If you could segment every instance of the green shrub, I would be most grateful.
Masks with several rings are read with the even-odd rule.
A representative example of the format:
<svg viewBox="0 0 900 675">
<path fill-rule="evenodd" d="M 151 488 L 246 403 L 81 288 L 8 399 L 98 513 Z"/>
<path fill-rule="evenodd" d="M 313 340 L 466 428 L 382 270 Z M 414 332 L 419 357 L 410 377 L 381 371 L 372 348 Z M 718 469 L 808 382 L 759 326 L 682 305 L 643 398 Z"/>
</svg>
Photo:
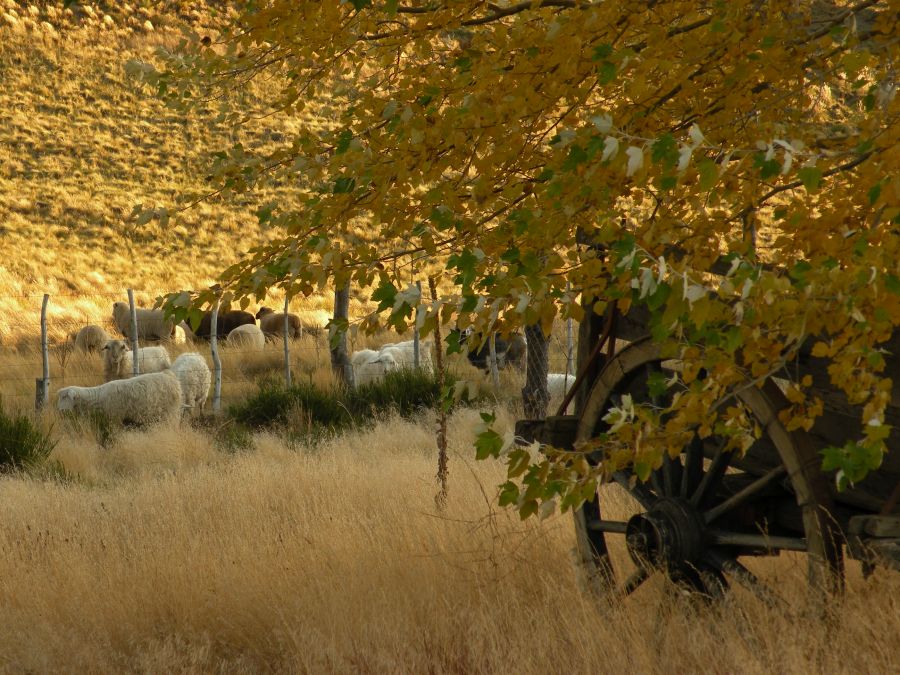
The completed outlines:
<svg viewBox="0 0 900 675">
<path fill-rule="evenodd" d="M 371 418 L 389 411 L 395 411 L 404 416 L 409 416 L 425 408 L 434 408 L 440 396 L 440 392 L 436 375 L 422 370 L 408 369 L 399 369 L 386 373 L 382 380 L 367 384 L 347 393 L 347 406 L 353 413 L 354 417 Z"/>
<path fill-rule="evenodd" d="M 258 428 L 286 424 L 289 417 L 295 415 L 297 409 L 302 409 L 308 414 L 313 425 L 338 428 L 345 426 L 350 422 L 348 411 L 334 392 L 322 391 L 307 383 L 299 383 L 287 388 L 282 385 L 267 382 L 261 385 L 257 394 L 240 403 L 229 407 L 229 416 L 241 425 L 253 428 Z"/>
<path fill-rule="evenodd" d="M 14 416 L 7 414 L 0 404 L 0 473 L 4 473 L 17 470 L 30 469 L 37 467 L 44 463 L 57 443 L 51 439 L 49 432 L 45 433 L 28 417 L 21 414 Z"/>
<path fill-rule="evenodd" d="M 391 371 L 380 381 L 365 385 L 353 390 L 321 390 L 309 383 L 298 383 L 288 388 L 271 380 L 261 383 L 259 391 L 247 400 L 229 407 L 229 415 L 240 427 L 249 428 L 283 427 L 294 442 L 321 438 L 329 433 L 365 423 L 393 411 L 407 417 L 425 408 L 434 408 L 441 396 L 435 374 L 409 369 Z"/>
</svg>

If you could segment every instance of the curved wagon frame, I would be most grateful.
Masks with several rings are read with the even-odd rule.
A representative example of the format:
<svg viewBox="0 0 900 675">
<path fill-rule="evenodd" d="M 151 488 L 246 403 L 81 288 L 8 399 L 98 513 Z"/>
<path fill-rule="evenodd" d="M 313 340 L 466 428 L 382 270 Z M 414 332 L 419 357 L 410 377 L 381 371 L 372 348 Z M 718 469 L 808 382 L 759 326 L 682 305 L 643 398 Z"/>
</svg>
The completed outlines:
<svg viewBox="0 0 900 675">
<path fill-rule="evenodd" d="M 861 561 L 866 575 L 878 564 L 900 570 L 900 424 L 894 423 L 884 464 L 859 484 L 838 493 L 833 477 L 822 470 L 821 448 L 842 444 L 858 436 L 861 416 L 839 391 L 830 388 L 825 362 L 802 352 L 797 363 L 798 373 L 813 376 L 813 390 L 824 401 L 825 409 L 809 431 L 786 429 L 778 414 L 790 404 L 773 378 L 735 393 L 763 433 L 744 453 L 728 452 L 724 438 L 695 438 L 675 459 L 667 456 L 646 482 L 639 481 L 630 470 L 615 471 L 611 476 L 639 505 L 638 512 L 626 521 L 606 518 L 602 490 L 574 513 L 578 554 L 591 589 L 601 595 L 627 596 L 658 571 L 690 590 L 715 598 L 733 582 L 748 589 L 768 605 L 781 600 L 740 561 L 742 557 L 777 555 L 784 550 L 807 553 L 809 588 L 818 595 L 843 588 L 844 556 Z M 663 409 L 667 406 L 652 394 L 647 380 L 655 373 L 676 372 L 678 362 L 664 357 L 649 335 L 649 315 L 639 307 L 625 316 L 588 314 L 580 327 L 576 383 L 560 410 L 575 397 L 577 414 L 519 421 L 516 435 L 560 448 L 575 449 L 606 431 L 605 413 L 626 399 Z M 624 579 L 615 572 L 607 548 L 607 537 L 622 537 L 636 569 Z M 887 417 L 900 419 L 900 377 L 895 377 L 896 387 Z M 900 355 L 900 333 L 891 344 L 888 352 Z M 627 341 L 628 346 L 614 354 L 616 338 Z M 900 368 L 900 361 L 888 360 L 888 371 Z M 599 451 L 588 456 L 600 462 Z"/>
</svg>

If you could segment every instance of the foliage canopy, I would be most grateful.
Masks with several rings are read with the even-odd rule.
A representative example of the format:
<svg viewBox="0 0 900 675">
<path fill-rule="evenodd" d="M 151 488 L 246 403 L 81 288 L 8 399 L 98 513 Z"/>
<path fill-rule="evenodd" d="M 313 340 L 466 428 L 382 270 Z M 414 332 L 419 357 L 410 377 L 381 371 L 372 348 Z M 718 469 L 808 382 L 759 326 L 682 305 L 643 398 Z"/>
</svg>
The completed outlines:
<svg viewBox="0 0 900 675">
<path fill-rule="evenodd" d="M 251 2 L 220 36 L 193 36 L 165 56 L 165 68 L 133 67 L 175 105 L 190 107 L 253 81 L 270 85 L 271 114 L 290 116 L 322 100 L 337 111 L 327 132 L 300 127 L 278 150 L 264 154 L 238 145 L 217 153 L 213 168 L 216 195 L 244 194 L 265 183 L 297 185 L 297 204 L 261 204 L 256 216 L 285 234 L 224 272 L 217 288 L 170 297 L 171 306 L 260 297 L 272 286 L 309 295 L 335 280 L 371 288 L 382 316 L 398 328 L 407 325 L 417 304 L 425 305 L 423 330 L 432 330 L 436 315 L 503 329 L 570 316 L 581 320 L 586 305 L 600 311 L 614 301 L 623 312 L 638 302 L 653 310 L 653 330 L 685 363 L 668 438 L 710 433 L 710 409 L 724 422 L 747 426 L 738 407 L 717 405 L 736 388 L 783 370 L 803 344 L 830 361 L 831 380 L 863 408 L 864 434 L 853 447 L 833 450 L 827 459 L 846 480 L 857 480 L 879 463 L 889 429 L 883 414 L 891 396 L 883 346 L 900 322 L 900 161 L 896 65 L 900 60 L 897 0 L 684 2 L 557 0 L 478 2 L 464 0 L 301 2 Z M 454 290 L 426 303 L 410 282 L 410 269 L 439 262 Z M 791 425 L 807 426 L 822 407 L 806 379 L 790 383 Z M 223 107 L 223 116 L 239 124 L 242 110 Z M 376 326 L 379 314 L 365 318 L 363 328 Z M 724 261 L 727 274 L 709 274 Z M 542 484 L 556 476 L 549 465 Z M 518 475 L 527 467 L 515 456 Z"/>
</svg>

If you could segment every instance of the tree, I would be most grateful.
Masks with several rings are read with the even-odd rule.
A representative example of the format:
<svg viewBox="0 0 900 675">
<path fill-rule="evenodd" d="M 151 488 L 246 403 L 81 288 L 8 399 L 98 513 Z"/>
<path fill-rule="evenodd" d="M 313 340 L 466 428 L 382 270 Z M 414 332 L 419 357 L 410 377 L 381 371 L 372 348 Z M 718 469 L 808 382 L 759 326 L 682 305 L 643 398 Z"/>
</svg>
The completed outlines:
<svg viewBox="0 0 900 675">
<path fill-rule="evenodd" d="M 216 38 L 194 36 L 164 56 L 163 67 L 132 66 L 166 98 L 184 108 L 263 80 L 271 97 L 271 114 L 297 118 L 297 132 L 280 147 L 268 152 L 240 146 L 220 152 L 214 168 L 215 194 L 229 196 L 272 182 L 298 185 L 296 204 L 267 204 L 257 216 L 284 231 L 284 237 L 259 247 L 220 277 L 230 299 L 244 300 L 281 284 L 308 295 L 331 280 L 370 289 L 380 312 L 363 320 L 363 330 L 383 320 L 402 329 L 410 322 L 419 296 L 391 271 L 394 259 L 424 258 L 445 269 L 444 297 L 427 304 L 426 331 L 433 329 L 438 311 L 484 332 L 540 323 L 547 330 L 556 316 L 584 319 L 584 306 L 601 314 L 611 303 L 624 313 L 637 304 L 651 310 L 655 336 L 684 361 L 683 385 L 666 442 L 708 432 L 715 418 L 748 430 L 738 406 L 718 406 L 731 392 L 781 369 L 809 339 L 814 353 L 829 359 L 832 382 L 864 407 L 865 436 L 825 458 L 848 480 L 856 480 L 880 463 L 888 430 L 884 415 L 891 388 L 881 347 L 900 322 L 900 161 L 896 65 L 900 60 L 897 0 L 791 2 L 605 2 L 549 0 L 481 2 L 457 0 L 308 2 L 252 2 Z M 791 425 L 808 425 L 822 407 L 805 380 L 790 383 Z M 301 111 L 326 105 L 333 111 L 334 128 L 317 133 L 302 123 Z M 171 306 L 211 302 L 210 291 L 172 298 Z M 243 110 L 224 107 L 224 120 L 239 124 Z M 657 441 L 658 455 L 679 450 Z"/>
</svg>

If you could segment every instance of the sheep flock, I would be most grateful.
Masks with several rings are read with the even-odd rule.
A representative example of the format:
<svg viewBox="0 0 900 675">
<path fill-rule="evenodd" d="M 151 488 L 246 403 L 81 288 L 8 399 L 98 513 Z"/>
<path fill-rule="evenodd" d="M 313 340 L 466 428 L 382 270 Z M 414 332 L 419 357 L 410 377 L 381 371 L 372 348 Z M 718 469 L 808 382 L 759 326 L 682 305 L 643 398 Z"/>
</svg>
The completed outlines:
<svg viewBox="0 0 900 675">
<path fill-rule="evenodd" d="M 213 381 L 207 359 L 197 352 L 184 352 L 172 361 L 166 345 L 181 345 L 210 340 L 213 328 L 211 311 L 203 313 L 195 326 L 166 318 L 162 310 L 136 308 L 134 323 L 129 303 L 115 302 L 112 308 L 112 324 L 122 338 L 111 337 L 101 325 L 87 325 L 69 336 L 74 347 L 83 352 L 101 356 L 103 383 L 93 387 L 67 386 L 58 391 L 57 406 L 60 411 L 102 411 L 112 420 L 126 423 L 147 424 L 176 419 L 187 411 L 203 411 Z M 214 333 L 227 349 L 247 352 L 264 350 L 267 340 L 300 338 L 305 333 L 318 336 L 320 328 L 303 326 L 299 316 L 262 307 L 255 315 L 241 310 L 219 312 Z M 415 341 L 385 343 L 375 349 L 359 349 L 351 354 L 351 362 L 355 386 L 359 387 L 378 382 L 389 372 L 417 367 L 429 372 L 433 370 L 433 340 L 420 340 L 417 354 Z M 524 371 L 527 347 L 524 336 L 514 334 L 508 337 L 494 336 L 497 367 Z M 469 331 L 458 331 L 460 344 L 466 346 L 468 361 L 475 367 L 489 373 L 490 363 L 488 340 Z M 548 373 L 548 389 L 552 399 L 561 399 L 572 385 L 575 378 L 570 374 Z M 140 342 L 156 343 L 133 348 L 133 336 Z"/>
</svg>

